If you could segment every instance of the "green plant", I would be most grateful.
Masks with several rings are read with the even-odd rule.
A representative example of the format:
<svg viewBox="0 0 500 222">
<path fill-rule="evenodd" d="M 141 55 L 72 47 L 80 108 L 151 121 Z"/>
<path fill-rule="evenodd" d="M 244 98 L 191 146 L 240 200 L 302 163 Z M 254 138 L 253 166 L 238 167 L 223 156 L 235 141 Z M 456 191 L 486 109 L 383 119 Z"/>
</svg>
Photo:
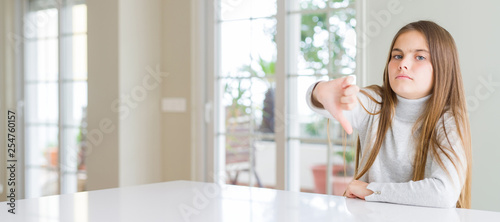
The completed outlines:
<svg viewBox="0 0 500 222">
<path fill-rule="evenodd" d="M 79 131 L 77 136 L 76 137 L 76 142 L 77 144 L 81 144 L 82 140 L 82 127 L 78 127 Z"/>
<path fill-rule="evenodd" d="M 317 137 L 321 136 L 321 129 L 325 129 L 326 127 L 326 123 L 325 119 L 321 118 L 320 120 L 312 122 L 307 123 L 305 126 L 305 131 L 308 135 L 313 137 Z"/>
<path fill-rule="evenodd" d="M 259 56 L 259 58 L 255 60 L 249 65 L 242 66 L 239 71 L 245 72 L 250 74 L 250 76 L 260 80 L 267 85 L 267 90 L 265 94 L 265 98 L 263 102 L 262 113 L 262 120 L 259 129 L 259 131 L 266 133 L 274 133 L 274 112 L 275 90 L 275 73 L 276 59 L 274 58 L 269 61 L 265 60 Z"/>
<path fill-rule="evenodd" d="M 346 148 L 345 155 L 345 159 L 346 163 L 351 163 L 353 162 L 355 158 L 355 154 L 354 149 L 350 148 Z M 344 157 L 344 151 L 336 151 L 335 154 L 340 156 L 343 157 Z"/>
<path fill-rule="evenodd" d="M 301 42 L 300 46 L 303 57 L 308 67 L 317 71 L 329 69 L 335 73 L 341 73 L 342 69 L 348 67 L 352 69 L 351 65 L 355 62 L 355 56 L 347 52 L 348 47 L 344 43 L 345 33 L 345 29 L 339 27 L 345 27 L 349 29 L 355 29 L 355 9 L 347 9 L 338 11 L 332 15 L 325 13 L 311 13 L 302 15 L 301 20 Z M 335 3 L 348 2 L 352 6 L 355 0 L 334 0 Z M 311 8 L 315 7 L 314 2 L 309 2 L 306 7 Z M 323 35 L 328 31 L 329 39 L 323 39 Z M 331 21 L 335 21 L 335 23 L 331 23 Z"/>
<path fill-rule="evenodd" d="M 353 164 L 355 160 L 355 153 L 354 148 L 348 147 L 346 147 L 345 153 L 344 155 L 344 151 L 338 151 L 334 152 L 334 155 L 336 155 L 340 156 L 343 160 L 345 156 L 345 175 L 343 170 L 337 173 L 337 176 L 352 176 L 354 173 L 354 168 Z M 342 165 L 344 164 L 343 162 Z"/>
<path fill-rule="evenodd" d="M 248 100 L 250 98 L 245 97 L 245 89 L 242 88 L 242 82 L 238 81 L 236 85 L 238 86 L 236 87 L 232 86 L 235 84 L 229 82 L 226 83 L 224 89 L 225 93 L 230 95 L 232 98 L 232 102 L 230 106 L 229 113 L 228 113 L 230 117 L 235 117 L 243 115 L 249 113 L 247 108 L 249 107 L 246 105 L 244 100 Z"/>
</svg>

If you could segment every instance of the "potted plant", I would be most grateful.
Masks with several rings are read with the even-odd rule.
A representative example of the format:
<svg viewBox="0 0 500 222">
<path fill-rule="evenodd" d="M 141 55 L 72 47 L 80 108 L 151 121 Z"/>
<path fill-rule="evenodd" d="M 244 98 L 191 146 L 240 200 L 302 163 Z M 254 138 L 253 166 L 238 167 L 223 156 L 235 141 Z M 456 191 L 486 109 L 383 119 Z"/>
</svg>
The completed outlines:
<svg viewBox="0 0 500 222">
<path fill-rule="evenodd" d="M 355 154 L 353 149 L 347 149 L 345 153 L 345 169 L 343 161 L 337 161 L 333 164 L 331 173 L 332 179 L 332 194 L 335 195 L 342 196 L 348 185 L 352 181 L 354 173 L 354 168 L 353 164 L 354 162 Z M 315 188 L 314 192 L 326 194 L 326 184 L 327 176 L 326 178 L 327 164 L 320 164 L 312 167 L 313 174 L 314 180 Z M 340 157 L 341 160 L 344 159 L 344 151 L 338 151 L 333 154 L 337 157 Z"/>
<path fill-rule="evenodd" d="M 59 159 L 58 158 L 58 153 L 59 149 L 57 143 L 53 142 L 51 142 L 45 147 L 47 147 L 44 151 L 44 155 L 47 161 L 47 166 L 53 167 L 57 167 Z"/>
<path fill-rule="evenodd" d="M 340 166 L 341 170 L 334 173 L 332 179 L 332 194 L 341 196 L 347 188 L 348 184 L 353 180 L 354 171 L 354 167 L 353 165 L 355 156 L 354 149 L 350 149 L 345 152 L 345 168 L 343 164 L 336 164 L 337 167 Z M 344 158 L 344 152 L 342 151 L 336 151 L 335 154 Z"/>
</svg>

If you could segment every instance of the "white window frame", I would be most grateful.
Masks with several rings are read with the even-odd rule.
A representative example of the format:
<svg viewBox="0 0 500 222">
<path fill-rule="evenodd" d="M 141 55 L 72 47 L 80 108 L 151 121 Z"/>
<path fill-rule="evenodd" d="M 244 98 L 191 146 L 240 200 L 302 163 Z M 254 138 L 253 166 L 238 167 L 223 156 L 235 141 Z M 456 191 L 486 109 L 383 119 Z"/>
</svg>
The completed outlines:
<svg viewBox="0 0 500 222">
<path fill-rule="evenodd" d="M 222 183 L 220 178 L 224 178 L 224 172 L 217 172 L 217 163 L 224 164 L 218 160 L 225 157 L 216 156 L 216 135 L 215 128 L 217 117 L 215 106 L 217 102 L 216 87 L 218 68 L 217 60 L 220 56 L 216 49 L 220 46 L 219 25 L 216 13 L 218 0 L 192 0 L 193 27 L 192 42 L 194 59 L 192 61 L 193 67 L 192 78 L 193 98 L 195 110 L 193 118 L 196 131 L 192 135 L 192 148 L 193 154 L 192 158 L 193 180 Z M 286 65 L 287 39 L 287 0 L 277 0 L 276 28 L 277 33 L 275 38 L 277 47 L 275 103 L 275 113 L 287 114 L 286 106 L 287 92 L 287 69 Z M 297 190 L 298 183 L 290 176 L 291 167 L 289 160 L 298 154 L 287 152 L 287 127 L 275 133 L 276 151 L 276 189 L 285 190 Z M 366 53 L 360 42 L 360 34 L 365 33 L 366 15 L 366 0 L 356 0 L 356 29 L 357 35 L 356 74 L 358 84 L 363 87 L 366 81 L 365 58 Z M 276 118 L 275 126 L 287 125 L 287 115 L 282 118 Z"/>
<path fill-rule="evenodd" d="M 18 155 L 20 164 L 18 165 L 19 169 L 18 184 L 20 198 L 31 198 L 27 194 L 28 181 L 26 178 L 27 174 L 26 169 L 26 145 L 25 141 L 30 139 L 25 137 L 26 132 L 25 129 L 26 124 L 25 117 L 26 110 L 25 101 L 25 71 L 24 67 L 26 62 L 25 57 L 25 46 L 24 42 L 26 39 L 22 38 L 24 44 L 20 44 L 16 59 L 16 78 L 17 99 L 19 114 L 18 133 L 18 137 L 23 139 L 18 141 L 20 149 Z M 61 61 L 61 56 L 64 49 L 62 40 L 60 39 L 66 34 L 61 31 L 61 27 L 65 18 L 63 18 L 61 5 L 66 0 L 54 0 L 58 11 L 58 44 L 58 78 L 57 82 L 58 94 L 58 139 L 59 155 L 58 188 L 58 194 L 63 194 L 75 192 L 79 189 L 74 190 L 68 189 L 65 185 L 68 181 L 62 178 L 69 172 L 66 172 L 64 166 L 60 166 L 62 161 L 68 161 L 63 158 L 66 150 L 62 147 L 64 143 L 65 145 L 64 138 L 65 127 L 63 121 L 65 111 L 63 106 L 61 104 L 63 100 L 62 89 L 64 80 L 63 79 L 64 74 L 62 70 L 64 65 Z M 29 0 L 23 0 L 21 1 L 16 1 L 16 32 L 18 36 L 25 36 L 24 29 L 26 16 L 29 11 Z M 79 2 L 83 2 L 85 5 L 86 0 L 78 0 Z M 75 181 L 76 185 L 77 187 L 77 181 Z M 75 33 L 70 34 L 74 35 Z"/>
</svg>

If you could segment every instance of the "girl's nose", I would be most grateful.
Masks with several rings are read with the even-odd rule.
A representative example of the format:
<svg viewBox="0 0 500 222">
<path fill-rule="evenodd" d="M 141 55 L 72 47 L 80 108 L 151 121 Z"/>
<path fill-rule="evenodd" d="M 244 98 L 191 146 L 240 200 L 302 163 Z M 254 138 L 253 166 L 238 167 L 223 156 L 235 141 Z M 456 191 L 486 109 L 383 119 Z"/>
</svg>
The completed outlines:
<svg viewBox="0 0 500 222">
<path fill-rule="evenodd" d="M 408 62 L 404 57 L 399 64 L 399 70 L 404 70 L 402 69 L 406 70 L 409 70 L 409 66 Z"/>
</svg>

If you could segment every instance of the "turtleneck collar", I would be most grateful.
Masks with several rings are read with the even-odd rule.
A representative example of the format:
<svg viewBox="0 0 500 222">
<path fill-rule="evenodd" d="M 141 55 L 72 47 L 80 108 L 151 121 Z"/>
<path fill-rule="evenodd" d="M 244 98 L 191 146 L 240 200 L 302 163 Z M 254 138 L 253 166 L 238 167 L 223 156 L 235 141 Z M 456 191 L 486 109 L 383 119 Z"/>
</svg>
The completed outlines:
<svg viewBox="0 0 500 222">
<path fill-rule="evenodd" d="M 400 96 L 396 94 L 397 96 L 398 102 L 396 108 L 395 118 L 396 118 L 401 121 L 408 122 L 415 122 L 424 110 L 426 102 L 427 102 L 431 95 L 428 95 L 424 97 L 417 99 L 407 99 Z"/>
</svg>

